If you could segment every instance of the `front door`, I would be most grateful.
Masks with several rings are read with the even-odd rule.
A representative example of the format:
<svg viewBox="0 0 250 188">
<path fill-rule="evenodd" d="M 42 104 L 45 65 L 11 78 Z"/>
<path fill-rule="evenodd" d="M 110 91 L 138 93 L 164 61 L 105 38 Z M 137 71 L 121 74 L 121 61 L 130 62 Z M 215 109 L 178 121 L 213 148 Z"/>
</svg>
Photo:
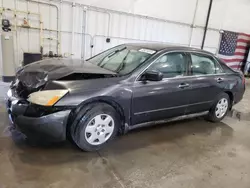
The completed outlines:
<svg viewBox="0 0 250 188">
<path fill-rule="evenodd" d="M 188 100 L 190 94 L 191 82 L 186 78 L 188 67 L 188 62 L 185 53 L 176 52 L 172 53 L 165 54 L 160 57 L 145 71 L 149 71 L 154 70 L 161 72 L 164 76 L 163 81 L 140 81 L 140 78 L 135 82 L 132 88 L 133 92 L 132 107 L 132 124 L 135 125 L 136 124 L 154 121 L 161 120 L 173 117 L 178 116 L 184 115 L 184 113 L 189 101 Z"/>
</svg>

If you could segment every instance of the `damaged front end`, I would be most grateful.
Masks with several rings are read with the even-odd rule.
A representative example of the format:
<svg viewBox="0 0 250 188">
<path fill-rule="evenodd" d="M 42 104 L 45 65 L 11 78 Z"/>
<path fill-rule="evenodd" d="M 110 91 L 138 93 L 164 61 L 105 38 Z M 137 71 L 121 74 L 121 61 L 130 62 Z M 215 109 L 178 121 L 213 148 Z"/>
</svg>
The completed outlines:
<svg viewBox="0 0 250 188">
<path fill-rule="evenodd" d="M 70 113 L 79 103 L 72 103 L 72 100 L 69 100 L 70 95 L 75 96 L 70 92 L 78 90 L 94 89 L 90 87 L 98 87 L 98 85 L 94 84 L 93 80 L 104 78 L 116 77 L 115 73 L 101 68 L 95 65 L 88 63 L 84 63 L 80 61 L 59 59 L 52 60 L 46 60 L 29 65 L 17 72 L 16 79 L 11 85 L 8 94 L 7 108 L 10 119 L 16 127 L 28 137 L 34 139 L 50 141 L 61 141 L 66 139 L 66 129 L 68 118 Z M 63 100 L 68 102 L 67 103 L 57 104 Z"/>
<path fill-rule="evenodd" d="M 49 142 L 53 142 L 62 141 L 66 139 L 66 128 L 68 117 L 71 111 L 70 107 L 58 107 L 50 106 L 50 107 L 33 104 L 27 100 L 22 98 L 18 95 L 14 89 L 10 89 L 8 92 L 7 110 L 9 114 L 9 117 L 13 127 L 21 131 L 24 135 L 32 140 Z"/>
<path fill-rule="evenodd" d="M 24 135 L 30 139 L 38 141 L 54 142 L 66 140 L 66 130 L 67 120 L 70 113 L 73 107 L 68 106 L 66 107 L 55 107 L 53 102 L 51 105 L 45 105 L 41 102 L 42 96 L 34 98 L 31 100 L 33 95 L 42 92 L 45 86 L 48 81 L 48 75 L 44 74 L 35 74 L 29 72 L 25 74 L 18 74 L 14 82 L 12 83 L 8 92 L 7 109 L 9 114 L 10 120 L 14 127 L 21 131 Z M 40 105 L 35 103 L 38 103 L 40 100 Z"/>
<path fill-rule="evenodd" d="M 28 98 L 29 94 L 40 90 L 43 89 L 43 88 L 48 80 L 48 74 L 47 74 L 44 72 L 26 72 L 21 70 L 17 73 L 16 78 L 11 84 L 10 87 L 10 89 L 15 90 L 15 91 L 19 98 L 26 99 Z"/>
</svg>

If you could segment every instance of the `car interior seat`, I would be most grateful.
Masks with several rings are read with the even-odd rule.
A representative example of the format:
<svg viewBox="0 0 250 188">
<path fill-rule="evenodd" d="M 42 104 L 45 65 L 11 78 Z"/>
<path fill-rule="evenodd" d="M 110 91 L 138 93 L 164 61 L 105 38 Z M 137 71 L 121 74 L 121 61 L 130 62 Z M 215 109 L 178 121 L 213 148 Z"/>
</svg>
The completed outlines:
<svg viewBox="0 0 250 188">
<path fill-rule="evenodd" d="M 213 74 L 214 72 L 214 68 L 212 64 L 210 63 L 212 62 L 205 61 L 201 61 L 200 64 L 200 69 L 202 73 L 203 74 L 207 74 L 205 75 L 209 74 Z"/>
</svg>

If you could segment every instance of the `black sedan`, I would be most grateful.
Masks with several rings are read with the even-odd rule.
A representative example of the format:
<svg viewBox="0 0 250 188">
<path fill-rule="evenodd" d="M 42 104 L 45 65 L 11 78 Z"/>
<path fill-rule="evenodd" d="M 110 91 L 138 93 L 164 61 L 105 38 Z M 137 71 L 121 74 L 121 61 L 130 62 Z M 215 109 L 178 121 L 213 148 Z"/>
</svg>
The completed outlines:
<svg viewBox="0 0 250 188">
<path fill-rule="evenodd" d="M 125 44 L 114 47 L 85 61 L 70 59 L 55 59 L 43 60 L 27 66 L 17 72 L 16 79 L 11 85 L 8 95 L 7 107 L 10 119 L 15 127 L 25 134 L 28 138 L 49 141 L 61 141 L 70 138 L 81 150 L 90 151 L 99 149 L 118 134 L 145 125 L 194 116 L 206 115 L 207 119 L 214 122 L 221 121 L 233 105 L 242 99 L 245 89 L 245 81 L 242 74 L 233 70 L 228 67 L 211 53 L 196 49 L 185 47 L 168 46 L 157 44 Z"/>
</svg>

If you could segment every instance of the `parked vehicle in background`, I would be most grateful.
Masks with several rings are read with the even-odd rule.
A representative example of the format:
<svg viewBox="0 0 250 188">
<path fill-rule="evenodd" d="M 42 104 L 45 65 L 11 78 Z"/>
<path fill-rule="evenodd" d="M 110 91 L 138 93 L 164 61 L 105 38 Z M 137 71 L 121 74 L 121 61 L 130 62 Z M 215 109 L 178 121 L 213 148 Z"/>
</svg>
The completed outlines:
<svg viewBox="0 0 250 188">
<path fill-rule="evenodd" d="M 8 93 L 9 97 L 7 106 L 11 121 L 29 138 L 50 141 L 58 141 L 70 139 L 80 148 L 86 151 L 98 150 L 115 137 L 118 132 L 124 133 L 130 130 L 145 124 L 189 116 L 206 115 L 207 119 L 214 122 L 222 121 L 231 107 L 242 99 L 245 89 L 245 83 L 243 75 L 229 68 L 211 53 L 196 49 L 185 47 L 168 46 L 160 44 L 123 44 L 115 47 L 99 54 L 85 61 L 69 59 L 53 59 L 45 60 L 26 66 L 16 74 L 16 80 L 12 83 Z"/>
</svg>

